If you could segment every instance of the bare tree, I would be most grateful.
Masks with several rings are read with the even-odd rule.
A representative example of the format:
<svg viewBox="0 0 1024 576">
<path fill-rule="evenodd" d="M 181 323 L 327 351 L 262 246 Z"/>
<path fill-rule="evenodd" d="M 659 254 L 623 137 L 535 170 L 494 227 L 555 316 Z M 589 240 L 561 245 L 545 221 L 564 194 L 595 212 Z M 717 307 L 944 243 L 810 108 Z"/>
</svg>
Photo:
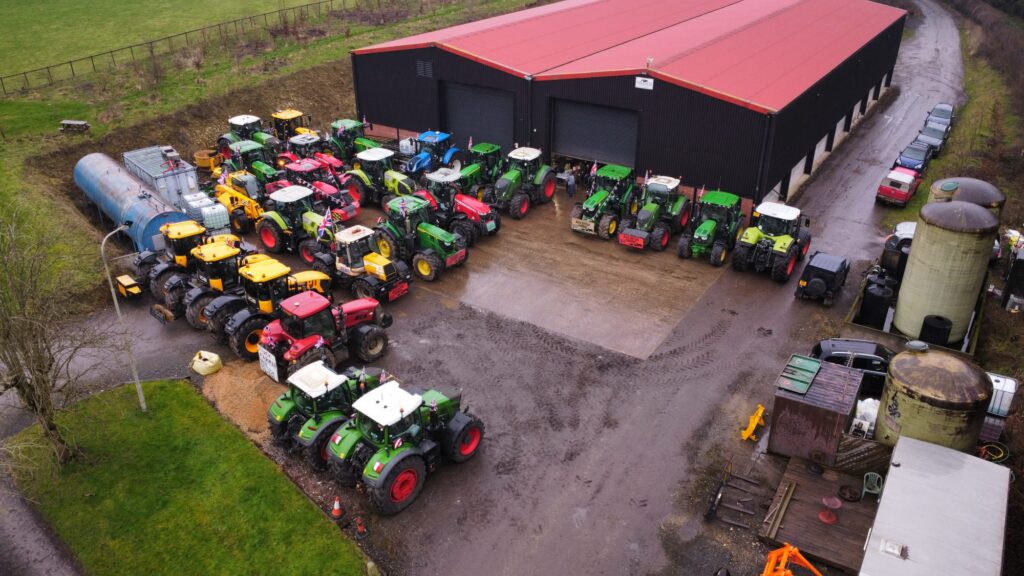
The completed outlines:
<svg viewBox="0 0 1024 576">
<path fill-rule="evenodd" d="M 77 452 L 74 443 L 57 421 L 57 414 L 72 398 L 79 389 L 77 383 L 89 371 L 80 364 L 85 351 L 95 352 L 103 347 L 104 335 L 96 334 L 69 321 L 74 308 L 69 289 L 71 276 L 82 262 L 67 251 L 55 248 L 51 240 L 40 231 L 20 222 L 16 213 L 6 221 L 0 219 L 0 394 L 13 389 L 27 411 L 32 414 L 53 450 L 56 461 L 62 464 L 71 460 Z"/>
</svg>

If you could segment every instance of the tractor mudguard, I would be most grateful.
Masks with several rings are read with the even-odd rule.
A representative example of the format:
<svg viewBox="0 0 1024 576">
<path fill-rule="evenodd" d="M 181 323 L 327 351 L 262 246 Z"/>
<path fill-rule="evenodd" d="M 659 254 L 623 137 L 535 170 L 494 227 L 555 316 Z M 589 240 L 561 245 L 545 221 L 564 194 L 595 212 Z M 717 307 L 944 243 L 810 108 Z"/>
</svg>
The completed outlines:
<svg viewBox="0 0 1024 576">
<path fill-rule="evenodd" d="M 608 198 L 610 194 L 608 190 L 602 188 L 598 190 L 584 201 L 583 205 L 584 211 L 589 212 L 599 209 L 600 206 L 603 205 Z"/>
<path fill-rule="evenodd" d="M 380 449 L 368 460 L 363 472 L 363 482 L 370 488 L 376 488 L 379 484 L 381 478 L 387 478 L 391 470 L 400 462 L 406 458 L 411 457 L 421 457 L 422 451 L 418 446 L 414 446 L 410 443 L 403 442 L 397 449 L 390 447 L 390 449 Z M 383 467 L 379 474 L 374 471 L 374 467 L 379 461 Z"/>
<path fill-rule="evenodd" d="M 168 270 L 177 270 L 184 271 L 184 268 L 171 261 L 165 261 L 157 264 L 150 269 L 150 278 L 155 278 Z"/>
<path fill-rule="evenodd" d="M 446 166 L 449 165 L 454 157 L 462 152 L 458 147 L 452 146 L 444 155 L 442 159 L 442 164 Z"/>
<path fill-rule="evenodd" d="M 406 167 L 406 172 L 413 173 L 429 170 L 431 165 L 431 156 L 426 152 L 420 152 L 408 160 Z"/>
<path fill-rule="evenodd" d="M 680 215 L 685 206 L 688 200 L 685 196 L 680 195 L 671 205 L 669 210 L 672 217 Z"/>
<path fill-rule="evenodd" d="M 551 167 L 547 165 L 541 165 L 538 169 L 534 177 L 532 182 L 535 186 L 539 186 L 543 181 L 547 174 L 551 171 Z"/>
<path fill-rule="evenodd" d="M 234 313 L 225 325 L 225 334 L 229 336 L 235 334 L 242 325 L 251 318 L 256 317 L 264 317 L 268 324 L 273 319 L 271 315 L 260 312 L 254 312 L 250 309 L 244 308 Z"/>
<path fill-rule="evenodd" d="M 246 303 L 244 297 L 236 295 L 222 295 L 217 297 L 209 303 L 203 311 L 203 315 L 209 318 L 213 318 L 225 310 L 229 311 L 233 316 L 237 311 L 246 307 Z"/>
<path fill-rule="evenodd" d="M 336 264 L 336 258 L 333 254 L 322 252 L 317 252 L 314 256 L 315 261 L 320 263 L 327 270 L 329 270 L 329 275 L 334 276 L 337 271 Z"/>
<path fill-rule="evenodd" d="M 339 421 L 344 421 L 347 417 L 342 411 L 329 411 L 320 414 L 318 418 L 309 418 L 303 425 L 296 437 L 296 441 L 305 448 L 311 445 L 329 428 L 329 425 Z"/>
<path fill-rule="evenodd" d="M 358 169 L 354 169 L 345 172 L 346 175 L 351 176 L 357 177 L 365 186 L 369 187 L 373 186 L 368 175 L 362 170 Z"/>
<path fill-rule="evenodd" d="M 331 461 L 339 463 L 344 462 L 345 458 L 351 455 L 362 439 L 362 434 L 358 429 L 350 424 L 345 424 L 335 432 L 328 444 L 328 454 Z"/>
<path fill-rule="evenodd" d="M 473 421 L 466 413 L 459 411 L 448 421 L 442 440 L 443 453 L 448 457 L 455 453 L 456 448 L 455 444 L 460 432 Z"/>
<path fill-rule="evenodd" d="M 191 303 L 204 294 L 218 293 L 206 287 L 196 287 L 191 289 L 187 292 L 183 301 L 184 305 L 186 308 L 191 305 Z"/>
<path fill-rule="evenodd" d="M 296 410 L 297 406 L 290 392 L 285 392 L 278 397 L 271 405 L 268 409 L 268 419 L 274 422 L 286 422 Z"/>
<path fill-rule="evenodd" d="M 268 211 L 264 212 L 261 219 L 268 219 L 272 221 L 279 226 L 282 231 L 286 231 L 290 229 L 290 228 L 286 221 L 281 214 L 275 211 Z"/>
<path fill-rule="evenodd" d="M 785 255 L 789 249 L 790 245 L 794 243 L 794 237 L 787 235 L 775 237 L 774 240 L 773 251 L 779 254 Z"/>
<path fill-rule="evenodd" d="M 133 261 L 133 265 L 136 273 L 142 275 L 143 273 L 143 268 L 150 268 L 155 265 L 158 259 L 158 254 L 152 251 L 146 250 L 137 254 Z"/>
</svg>

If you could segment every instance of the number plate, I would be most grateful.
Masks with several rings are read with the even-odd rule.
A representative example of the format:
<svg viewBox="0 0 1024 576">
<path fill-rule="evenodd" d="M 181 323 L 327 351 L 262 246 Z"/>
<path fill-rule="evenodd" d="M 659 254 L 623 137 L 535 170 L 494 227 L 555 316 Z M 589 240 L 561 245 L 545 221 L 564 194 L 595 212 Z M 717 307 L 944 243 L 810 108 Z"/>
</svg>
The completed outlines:
<svg viewBox="0 0 1024 576">
<path fill-rule="evenodd" d="M 276 359 L 272 352 L 260 344 L 258 347 L 258 355 L 261 369 L 275 382 L 279 382 L 277 364 Z"/>
<path fill-rule="evenodd" d="M 496 224 L 493 220 L 486 223 L 486 228 L 488 232 L 492 232 L 496 229 Z"/>
<path fill-rule="evenodd" d="M 582 219 L 574 218 L 571 223 L 572 230 L 576 231 L 589 233 L 593 234 L 596 230 L 596 223 L 588 221 Z"/>
<path fill-rule="evenodd" d="M 456 265 L 464 260 L 466 255 L 466 250 L 462 249 L 448 257 L 446 260 L 446 266 L 449 267 Z"/>
<path fill-rule="evenodd" d="M 388 302 L 391 302 L 408 293 L 409 287 L 408 282 L 401 282 L 391 289 L 388 294 Z"/>
</svg>

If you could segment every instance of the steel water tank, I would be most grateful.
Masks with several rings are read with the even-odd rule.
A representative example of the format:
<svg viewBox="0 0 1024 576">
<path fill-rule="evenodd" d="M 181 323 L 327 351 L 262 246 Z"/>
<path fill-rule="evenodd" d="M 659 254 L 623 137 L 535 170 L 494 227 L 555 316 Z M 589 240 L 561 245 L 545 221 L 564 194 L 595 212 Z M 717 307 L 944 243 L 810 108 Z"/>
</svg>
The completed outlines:
<svg viewBox="0 0 1024 576">
<path fill-rule="evenodd" d="M 993 213 L 999 219 L 1007 197 L 995 186 L 985 181 L 972 178 L 957 178 L 958 189 L 953 195 L 952 200 L 964 201 L 984 207 Z"/>
<path fill-rule="evenodd" d="M 922 208 L 898 297 L 893 323 L 895 329 L 912 338 L 918 338 L 925 315 L 939 315 L 951 320 L 950 342 L 959 342 L 965 337 L 976 301 L 984 282 L 994 237 L 998 228 L 998 219 L 990 212 L 976 205 L 959 201 L 928 203 Z"/>
<path fill-rule="evenodd" d="M 894 356 L 890 363 L 876 422 L 875 440 L 894 447 L 899 436 L 903 435 L 966 452 L 973 451 L 979 437 L 993 390 L 993 385 L 987 374 L 975 364 L 954 354 L 938 350 L 929 350 L 925 343 L 911 341 L 907 350 Z"/>
</svg>

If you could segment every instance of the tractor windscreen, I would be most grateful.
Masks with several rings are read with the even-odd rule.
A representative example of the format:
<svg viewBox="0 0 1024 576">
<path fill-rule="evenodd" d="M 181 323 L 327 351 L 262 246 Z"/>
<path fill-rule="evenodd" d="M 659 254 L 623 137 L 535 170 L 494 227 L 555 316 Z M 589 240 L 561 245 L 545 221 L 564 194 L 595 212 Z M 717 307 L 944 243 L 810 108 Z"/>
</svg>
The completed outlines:
<svg viewBox="0 0 1024 576">
<path fill-rule="evenodd" d="M 648 201 L 659 204 L 665 204 L 668 199 L 668 191 L 664 186 L 651 184 L 648 188 Z"/>
<path fill-rule="evenodd" d="M 726 209 L 722 206 L 714 204 L 703 204 L 701 207 L 701 221 L 714 220 L 720 222 L 724 221 L 726 214 Z"/>
<path fill-rule="evenodd" d="M 378 424 L 368 417 L 360 417 L 360 427 L 362 434 L 375 444 L 380 444 L 384 442 L 385 436 L 385 431 L 384 427 Z"/>
<path fill-rule="evenodd" d="M 758 221 L 758 228 L 764 233 L 771 236 L 783 235 L 788 233 L 791 221 L 765 215 L 761 215 Z"/>
<path fill-rule="evenodd" d="M 190 254 L 191 250 L 199 245 L 202 239 L 202 235 L 200 233 L 195 235 L 171 240 L 168 246 L 172 255 L 180 255 L 185 256 Z"/>
<path fill-rule="evenodd" d="M 599 190 L 604 189 L 610 192 L 614 192 L 615 187 L 619 185 L 621 181 L 613 178 L 607 177 L 598 177 L 596 180 L 596 185 L 595 189 Z"/>
</svg>

